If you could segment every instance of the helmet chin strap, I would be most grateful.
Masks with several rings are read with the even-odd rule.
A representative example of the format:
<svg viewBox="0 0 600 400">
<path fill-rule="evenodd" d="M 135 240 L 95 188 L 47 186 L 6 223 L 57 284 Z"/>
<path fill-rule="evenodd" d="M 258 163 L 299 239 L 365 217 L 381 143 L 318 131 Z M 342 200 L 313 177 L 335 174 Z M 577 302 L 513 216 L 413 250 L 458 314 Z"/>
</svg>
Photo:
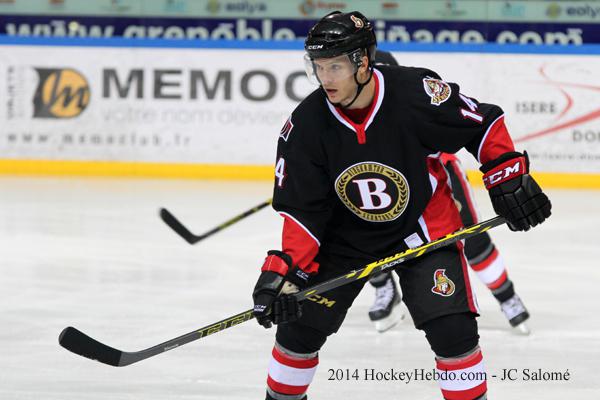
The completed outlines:
<svg viewBox="0 0 600 400">
<path fill-rule="evenodd" d="M 366 82 L 362 83 L 358 82 L 358 78 L 357 77 L 358 72 L 357 70 L 354 74 L 354 78 L 355 82 L 357 85 L 357 90 L 355 95 L 353 99 L 348 104 L 344 105 L 340 103 L 331 103 L 336 107 L 344 109 L 350 107 L 357 99 L 365 86 L 369 83 L 372 78 L 373 73 L 373 69 L 369 67 L 369 72 L 370 72 L 369 76 Z M 321 85 L 321 89 L 324 90 L 322 86 Z"/>
</svg>

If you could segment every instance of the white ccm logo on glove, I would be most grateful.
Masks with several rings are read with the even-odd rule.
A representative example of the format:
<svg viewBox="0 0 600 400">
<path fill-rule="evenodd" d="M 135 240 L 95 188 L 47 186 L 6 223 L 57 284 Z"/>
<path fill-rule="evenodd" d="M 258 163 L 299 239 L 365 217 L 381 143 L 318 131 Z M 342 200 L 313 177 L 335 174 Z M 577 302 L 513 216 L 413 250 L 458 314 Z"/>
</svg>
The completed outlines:
<svg viewBox="0 0 600 400">
<path fill-rule="evenodd" d="M 524 165 L 522 156 L 515 160 L 510 160 L 498 166 L 490 171 L 484 175 L 483 180 L 487 190 L 505 181 L 512 179 L 517 176 L 525 173 L 523 166 Z M 510 165 L 508 164 L 514 162 L 514 164 Z"/>
</svg>

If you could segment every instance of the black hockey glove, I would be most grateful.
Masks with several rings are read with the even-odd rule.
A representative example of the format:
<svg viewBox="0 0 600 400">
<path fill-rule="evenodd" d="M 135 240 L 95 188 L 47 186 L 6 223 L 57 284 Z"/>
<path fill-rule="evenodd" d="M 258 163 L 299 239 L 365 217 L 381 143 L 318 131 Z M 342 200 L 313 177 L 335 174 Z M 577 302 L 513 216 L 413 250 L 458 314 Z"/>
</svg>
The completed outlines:
<svg viewBox="0 0 600 400">
<path fill-rule="evenodd" d="M 275 250 L 269 251 L 261 270 L 261 274 L 257 282 L 253 292 L 254 307 L 253 312 L 259 324 L 269 329 L 273 324 L 285 323 L 294 321 L 301 317 L 301 305 L 294 297 L 289 295 L 297 292 L 306 286 L 309 275 L 297 267 L 293 267 L 291 257 L 287 254 L 283 252 Z"/>
<path fill-rule="evenodd" d="M 506 219 L 510 229 L 514 231 L 526 231 L 542 222 L 551 215 L 551 203 L 532 176 L 529 175 L 529 161 L 527 153 L 510 152 L 482 165 L 479 169 L 484 173 L 483 180 L 485 185 L 488 190 L 495 212 Z"/>
</svg>

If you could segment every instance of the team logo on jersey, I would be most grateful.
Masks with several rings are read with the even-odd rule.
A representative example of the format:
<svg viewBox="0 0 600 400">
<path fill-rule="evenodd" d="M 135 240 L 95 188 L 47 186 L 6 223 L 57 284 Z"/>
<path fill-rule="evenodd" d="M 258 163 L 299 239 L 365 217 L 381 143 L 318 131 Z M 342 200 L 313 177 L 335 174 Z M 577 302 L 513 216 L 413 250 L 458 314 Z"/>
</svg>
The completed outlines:
<svg viewBox="0 0 600 400">
<path fill-rule="evenodd" d="M 444 297 L 448 297 L 455 293 L 455 284 L 451 279 L 447 277 L 445 273 L 446 269 L 437 269 L 434 273 L 433 281 L 434 279 L 434 285 L 431 290 L 434 293 Z"/>
<path fill-rule="evenodd" d="M 286 143 L 292 130 L 294 126 L 291 120 L 291 115 L 286 121 L 280 132 L 279 137 L 283 139 Z"/>
<path fill-rule="evenodd" d="M 387 222 L 397 219 L 405 210 L 409 201 L 409 185 L 403 174 L 387 165 L 375 162 L 363 162 L 352 165 L 341 173 L 335 181 L 335 189 L 338 196 L 347 208 L 362 219 L 371 222 Z"/>
<path fill-rule="evenodd" d="M 427 94 L 431 99 L 431 104 L 438 106 L 449 99 L 452 93 L 451 88 L 449 84 L 441 80 L 429 77 L 423 79 L 424 88 Z"/>
</svg>

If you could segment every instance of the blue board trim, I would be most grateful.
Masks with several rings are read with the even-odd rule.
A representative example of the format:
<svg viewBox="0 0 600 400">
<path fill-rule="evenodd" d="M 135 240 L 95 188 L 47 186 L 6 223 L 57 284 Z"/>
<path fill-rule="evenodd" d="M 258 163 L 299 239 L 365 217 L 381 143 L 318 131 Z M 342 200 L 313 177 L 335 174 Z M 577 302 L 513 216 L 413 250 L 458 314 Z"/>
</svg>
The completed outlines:
<svg viewBox="0 0 600 400">
<path fill-rule="evenodd" d="M 37 46 L 61 46 L 94 47 L 141 48 L 237 49 L 252 50 L 303 50 L 303 40 L 278 41 L 224 40 L 153 39 L 109 38 L 71 38 L 41 37 L 24 37 L 0 35 L 0 45 Z M 497 44 L 493 43 L 477 44 L 411 43 L 383 43 L 379 46 L 382 50 L 402 52 L 464 53 L 528 54 L 600 55 L 600 44 L 569 45 L 565 46 L 557 45 L 533 45 Z"/>
</svg>

